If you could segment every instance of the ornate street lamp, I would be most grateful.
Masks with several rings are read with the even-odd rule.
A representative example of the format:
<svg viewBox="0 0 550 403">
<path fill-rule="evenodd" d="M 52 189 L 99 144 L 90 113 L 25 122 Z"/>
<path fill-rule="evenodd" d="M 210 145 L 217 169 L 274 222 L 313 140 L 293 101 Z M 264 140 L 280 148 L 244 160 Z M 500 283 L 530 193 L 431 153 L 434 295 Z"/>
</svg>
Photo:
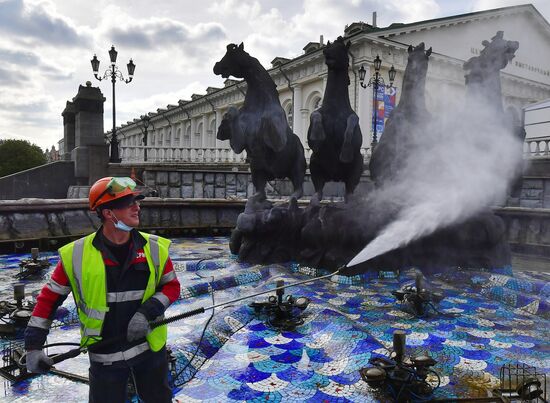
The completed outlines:
<svg viewBox="0 0 550 403">
<path fill-rule="evenodd" d="M 119 156 L 118 141 L 116 133 L 116 120 L 115 97 L 115 87 L 116 79 L 129 83 L 132 81 L 135 69 L 135 65 L 131 58 L 127 65 L 128 75 L 128 79 L 125 79 L 122 73 L 116 65 L 116 61 L 118 52 L 116 51 L 114 46 L 112 46 L 108 53 L 111 61 L 111 65 L 104 73 L 102 77 L 98 76 L 100 62 L 95 54 L 91 62 L 94 76 L 97 80 L 101 81 L 110 77 L 112 84 L 112 113 L 113 117 L 112 119 L 113 123 L 112 134 L 110 142 L 110 162 L 117 163 L 121 162 Z"/>
<path fill-rule="evenodd" d="M 386 85 L 383 78 L 380 73 L 382 61 L 378 55 L 377 55 L 373 62 L 375 71 L 374 75 L 369 80 L 367 84 L 364 84 L 366 74 L 366 70 L 362 64 L 359 70 L 360 85 L 364 88 L 372 86 L 373 88 L 373 138 L 372 145 L 373 149 L 377 142 L 377 126 L 378 104 L 378 91 L 380 87 L 391 88 L 395 79 L 396 71 L 393 64 L 388 72 L 390 84 Z"/>
<path fill-rule="evenodd" d="M 146 115 L 142 115 L 141 118 L 143 122 L 144 134 L 143 138 L 144 152 L 144 161 L 147 161 L 147 140 L 148 140 L 147 136 L 147 132 L 150 122 L 150 118 L 148 114 Z"/>
</svg>

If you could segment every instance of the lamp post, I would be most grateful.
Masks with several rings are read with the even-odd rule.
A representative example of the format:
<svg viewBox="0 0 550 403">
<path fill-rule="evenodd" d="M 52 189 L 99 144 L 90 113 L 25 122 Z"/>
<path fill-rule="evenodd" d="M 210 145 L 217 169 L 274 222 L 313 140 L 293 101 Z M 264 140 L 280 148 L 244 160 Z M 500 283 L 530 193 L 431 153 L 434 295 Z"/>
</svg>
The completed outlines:
<svg viewBox="0 0 550 403">
<path fill-rule="evenodd" d="M 144 150 L 144 161 L 147 161 L 147 131 L 150 123 L 150 119 L 149 115 L 142 115 L 141 118 L 143 122 L 144 132 L 143 140 Z"/>
<path fill-rule="evenodd" d="M 366 70 L 362 64 L 359 70 L 360 85 L 364 88 L 372 86 L 373 88 L 373 132 L 372 149 L 377 145 L 377 132 L 378 98 L 378 91 L 380 87 L 391 88 L 393 84 L 396 75 L 396 71 L 393 65 L 391 67 L 388 72 L 389 76 L 390 84 L 386 85 L 380 71 L 382 61 L 378 54 L 373 62 L 375 71 L 374 75 L 369 80 L 367 84 L 364 84 L 366 74 Z"/>
<path fill-rule="evenodd" d="M 118 142 L 116 132 L 116 120 L 115 97 L 115 87 L 116 79 L 129 83 L 132 81 L 135 69 L 135 65 L 131 58 L 127 65 L 128 75 L 128 79 L 125 79 L 122 73 L 116 65 L 116 61 L 118 52 L 116 51 L 114 46 L 112 46 L 108 53 L 111 61 L 111 65 L 104 73 L 103 77 L 99 77 L 98 72 L 100 63 L 95 54 L 91 62 L 94 75 L 97 80 L 101 81 L 110 77 L 112 84 L 112 119 L 113 123 L 112 134 L 110 142 L 110 157 L 109 161 L 113 163 L 118 163 L 122 161 L 119 157 Z"/>
</svg>

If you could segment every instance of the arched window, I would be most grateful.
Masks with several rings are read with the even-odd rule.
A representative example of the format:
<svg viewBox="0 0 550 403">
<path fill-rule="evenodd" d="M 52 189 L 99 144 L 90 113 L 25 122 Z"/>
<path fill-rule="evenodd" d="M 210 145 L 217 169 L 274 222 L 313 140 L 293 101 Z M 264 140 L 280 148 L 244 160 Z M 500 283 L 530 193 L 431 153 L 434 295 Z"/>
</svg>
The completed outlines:
<svg viewBox="0 0 550 403">
<path fill-rule="evenodd" d="M 293 129 L 293 106 L 292 102 L 288 102 L 287 104 L 283 106 L 287 120 L 288 123 L 291 129 Z"/>
<path fill-rule="evenodd" d="M 322 105 L 321 93 L 317 91 L 313 91 L 313 92 L 309 94 L 304 105 L 307 110 L 308 116 L 307 114 L 307 119 L 304 123 L 305 127 L 304 126 L 302 136 L 304 136 L 301 141 L 306 142 L 305 137 L 309 129 L 310 119 L 312 113 Z"/>
<path fill-rule="evenodd" d="M 314 97 L 312 101 L 310 111 L 310 116 L 311 114 L 311 113 L 321 107 L 322 103 L 322 98 L 320 97 Z"/>
<path fill-rule="evenodd" d="M 165 128 L 165 142 L 164 142 L 166 146 L 169 146 L 170 144 L 171 137 L 172 133 L 172 129 L 170 128 Z"/>
<path fill-rule="evenodd" d="M 201 122 L 197 125 L 197 129 L 195 133 L 194 143 L 194 147 L 202 147 L 202 143 L 203 127 L 203 123 Z"/>
<path fill-rule="evenodd" d="M 184 137 L 183 146 L 186 147 L 191 147 L 191 123 L 189 123 L 186 128 L 185 130 Z"/>
<path fill-rule="evenodd" d="M 216 144 L 216 137 L 215 139 L 216 133 L 216 121 L 214 118 L 210 123 L 209 128 L 207 134 L 208 135 L 207 140 L 207 147 L 214 148 L 215 148 Z"/>
<path fill-rule="evenodd" d="M 178 127 L 175 134 L 174 142 L 178 147 L 180 143 L 181 133 L 181 127 Z"/>
</svg>

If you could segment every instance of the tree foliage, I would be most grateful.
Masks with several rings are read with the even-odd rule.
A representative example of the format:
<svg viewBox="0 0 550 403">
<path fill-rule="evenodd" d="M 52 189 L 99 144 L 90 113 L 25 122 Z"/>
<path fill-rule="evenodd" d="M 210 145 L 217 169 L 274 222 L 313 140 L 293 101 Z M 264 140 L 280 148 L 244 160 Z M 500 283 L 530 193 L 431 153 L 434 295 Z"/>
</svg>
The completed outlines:
<svg viewBox="0 0 550 403">
<path fill-rule="evenodd" d="M 0 177 L 38 166 L 46 163 L 46 157 L 40 147 L 25 140 L 19 140 L 9 139 L 7 140 L 0 140 Z"/>
</svg>

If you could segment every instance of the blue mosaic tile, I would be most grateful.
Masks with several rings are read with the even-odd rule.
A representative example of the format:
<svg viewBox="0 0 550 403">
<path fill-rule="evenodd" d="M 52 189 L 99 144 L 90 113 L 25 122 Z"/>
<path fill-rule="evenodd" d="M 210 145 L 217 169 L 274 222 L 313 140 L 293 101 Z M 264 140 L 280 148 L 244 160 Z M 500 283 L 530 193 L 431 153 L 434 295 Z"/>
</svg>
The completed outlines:
<svg viewBox="0 0 550 403">
<path fill-rule="evenodd" d="M 231 307 L 216 310 L 200 344 L 199 339 L 209 314 L 199 315 L 171 325 L 168 343 L 176 357 L 176 369 L 183 372 L 175 379 L 180 386 L 174 389 L 177 401 L 233 402 L 238 401 L 331 402 L 344 401 L 365 402 L 382 400 L 361 380 L 358 370 L 368 365 L 371 356 L 390 354 L 385 348 L 391 346 L 393 330 L 400 329 L 407 331 L 407 354 L 428 353 L 438 361 L 435 369 L 446 382 L 435 392 L 434 397 L 472 396 L 497 378 L 502 365 L 512 363 L 532 365 L 550 376 L 550 353 L 548 349 L 550 277 L 547 273 L 531 272 L 514 273 L 510 267 L 479 271 L 459 269 L 445 273 L 425 272 L 428 284 L 446 296 L 437 309 L 457 313 L 457 317 L 443 317 L 434 312 L 429 318 L 419 319 L 405 312 L 391 294 L 392 290 L 414 281 L 415 270 L 405 270 L 400 273 L 379 271 L 351 277 L 333 276 L 329 279 L 289 289 L 291 295 L 311 297 L 311 303 L 304 313 L 305 323 L 294 330 L 280 332 L 265 324 L 247 305 L 250 301 L 243 301 Z M 227 249 L 227 237 L 174 239 L 172 254 L 178 277 L 183 285 L 181 299 L 168 310 L 170 315 L 212 304 L 212 300 L 225 301 L 260 291 L 273 289 L 275 280 L 283 279 L 286 284 L 329 272 L 295 264 L 255 266 L 238 263 Z M 47 375 L 14 385 L 1 386 L 0 395 L 10 400 L 47 401 L 64 400 L 67 395 L 85 397 L 88 387 L 53 375 Z M 78 338 L 74 304 L 66 301 L 49 336 L 49 342 Z M 11 298 L 13 282 L 10 278 L 26 255 L 0 256 L 0 293 Z M 87 356 L 82 356 L 77 360 L 64 362 L 64 369 L 87 375 Z M 46 279 L 26 281 L 28 294 L 40 288 Z M 53 254 L 47 257 L 55 264 L 57 257 Z M 0 340 L 0 349 L 6 342 Z"/>
</svg>

